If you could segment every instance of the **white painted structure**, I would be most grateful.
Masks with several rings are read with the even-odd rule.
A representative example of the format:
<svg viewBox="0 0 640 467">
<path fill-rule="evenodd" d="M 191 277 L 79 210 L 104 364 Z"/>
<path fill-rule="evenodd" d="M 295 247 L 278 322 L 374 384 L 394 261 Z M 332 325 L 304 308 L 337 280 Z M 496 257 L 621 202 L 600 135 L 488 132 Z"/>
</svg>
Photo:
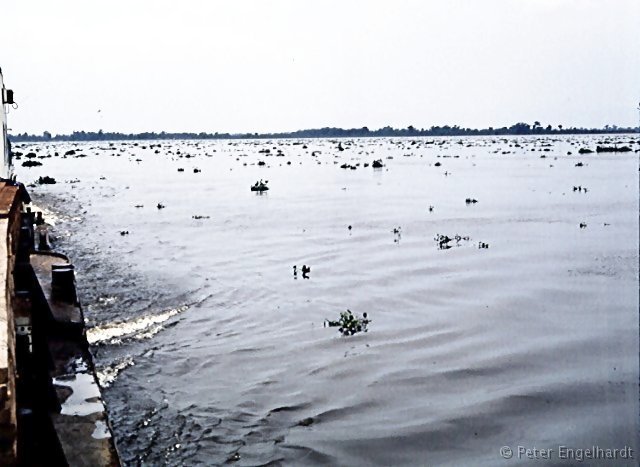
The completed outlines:
<svg viewBox="0 0 640 467">
<path fill-rule="evenodd" d="M 7 116 L 8 106 L 13 103 L 12 91 L 5 88 L 1 68 L 0 70 L 0 85 L 2 104 L 2 109 L 0 118 L 2 125 L 0 137 L 0 154 L 2 157 L 2 165 L 0 168 L 0 178 L 9 179 L 12 174 L 10 145 L 7 138 Z"/>
</svg>

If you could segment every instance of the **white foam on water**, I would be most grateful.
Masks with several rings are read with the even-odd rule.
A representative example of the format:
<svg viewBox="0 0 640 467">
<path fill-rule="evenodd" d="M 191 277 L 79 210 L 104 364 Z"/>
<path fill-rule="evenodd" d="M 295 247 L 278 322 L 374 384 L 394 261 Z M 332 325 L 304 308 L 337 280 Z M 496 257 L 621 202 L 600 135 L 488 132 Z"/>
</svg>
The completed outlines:
<svg viewBox="0 0 640 467">
<path fill-rule="evenodd" d="M 155 315 L 148 315 L 128 321 L 114 324 L 108 324 L 91 328 L 87 330 L 87 339 L 90 345 L 104 342 L 119 343 L 124 338 L 137 338 L 142 339 L 151 337 L 164 328 L 160 324 L 181 313 L 188 309 L 188 305 L 184 305 Z"/>
<path fill-rule="evenodd" d="M 129 356 L 105 368 L 97 370 L 96 373 L 99 385 L 103 388 L 109 387 L 116 379 L 121 371 L 135 364 L 133 358 Z"/>
</svg>

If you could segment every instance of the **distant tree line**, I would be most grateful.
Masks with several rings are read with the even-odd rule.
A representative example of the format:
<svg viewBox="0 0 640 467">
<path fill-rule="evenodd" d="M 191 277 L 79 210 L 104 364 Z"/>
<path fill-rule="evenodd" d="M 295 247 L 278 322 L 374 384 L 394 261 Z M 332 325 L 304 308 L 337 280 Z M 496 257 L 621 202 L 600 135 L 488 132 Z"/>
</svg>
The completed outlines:
<svg viewBox="0 0 640 467">
<path fill-rule="evenodd" d="M 25 133 L 8 136 L 12 142 L 65 141 L 141 140 L 190 139 L 206 140 L 211 139 L 265 139 L 288 138 L 333 138 L 356 137 L 408 137 L 431 136 L 534 135 L 583 134 L 607 134 L 630 133 L 638 132 L 640 128 L 626 127 L 619 127 L 615 125 L 607 125 L 603 128 L 564 128 L 561 124 L 554 128 L 550 125 L 543 126 L 537 121 L 532 125 L 520 122 L 508 127 L 495 128 L 489 127 L 484 129 L 462 128 L 457 125 L 433 126 L 428 129 L 418 129 L 412 126 L 402 129 L 398 129 L 388 126 L 375 130 L 371 130 L 366 127 L 349 129 L 327 127 L 318 129 L 310 129 L 278 133 L 210 133 L 202 132 L 198 133 L 180 132 L 176 133 L 160 132 L 149 132 L 128 134 L 117 132 L 94 132 L 76 131 L 72 133 L 52 136 L 50 132 L 46 131 L 41 135 L 32 135 Z"/>
</svg>

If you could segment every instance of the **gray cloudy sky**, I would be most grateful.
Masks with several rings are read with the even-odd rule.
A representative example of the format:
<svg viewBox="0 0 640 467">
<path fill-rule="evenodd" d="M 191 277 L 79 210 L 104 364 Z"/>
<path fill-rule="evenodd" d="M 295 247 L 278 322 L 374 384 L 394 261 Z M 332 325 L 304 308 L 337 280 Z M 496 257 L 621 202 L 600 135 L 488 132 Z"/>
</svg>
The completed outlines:
<svg viewBox="0 0 640 467">
<path fill-rule="evenodd" d="M 328 126 L 377 128 L 385 125 L 427 127 L 446 124 L 476 127 L 508 125 L 520 121 L 569 126 L 637 126 L 640 95 L 640 0 L 599 0 L 297 1 L 114 0 L 106 1 L 66 0 L 12 0 L 2 4 L 0 34 L 0 62 L 7 86 L 15 90 L 20 109 L 10 111 L 9 122 L 13 132 L 67 132 L 75 130 L 252 132 L 281 131 Z"/>
</svg>

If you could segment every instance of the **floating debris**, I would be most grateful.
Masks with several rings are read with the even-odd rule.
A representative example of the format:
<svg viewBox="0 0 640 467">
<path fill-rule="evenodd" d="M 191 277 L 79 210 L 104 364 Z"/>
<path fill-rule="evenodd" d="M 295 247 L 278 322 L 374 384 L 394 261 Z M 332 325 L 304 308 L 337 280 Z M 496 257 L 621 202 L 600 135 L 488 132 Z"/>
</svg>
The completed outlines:
<svg viewBox="0 0 640 467">
<path fill-rule="evenodd" d="M 324 324 L 325 327 L 339 327 L 339 331 L 345 336 L 350 336 L 355 334 L 358 332 L 368 332 L 368 325 L 371 321 L 368 317 L 366 311 L 361 318 L 351 312 L 348 308 L 345 312 L 341 312 L 338 320 L 334 321 L 325 319 Z"/>
<path fill-rule="evenodd" d="M 437 242 L 440 249 L 447 249 L 452 247 L 448 244 L 453 240 L 451 238 L 445 235 L 436 234 L 436 237 L 433 239 Z"/>
<path fill-rule="evenodd" d="M 472 198 L 466 198 L 465 203 L 468 204 L 475 204 L 479 202 L 476 199 Z"/>
<path fill-rule="evenodd" d="M 204 219 L 208 219 L 211 217 L 207 215 L 193 215 L 192 218 L 198 220 Z"/>
<path fill-rule="evenodd" d="M 37 181 L 38 184 L 56 184 L 56 180 L 52 177 L 46 176 L 40 176 Z"/>
<path fill-rule="evenodd" d="M 305 279 L 309 279 L 309 274 L 311 270 L 310 266 L 304 265 L 301 267 L 302 277 Z M 297 279 L 298 269 L 297 265 L 293 265 L 293 275 L 295 279 Z"/>
<path fill-rule="evenodd" d="M 613 152 L 631 152 L 632 150 L 630 147 L 626 146 L 619 147 L 615 146 L 611 147 L 603 146 L 597 146 L 596 148 L 596 152 L 598 153 Z"/>
<path fill-rule="evenodd" d="M 452 238 L 446 235 L 436 234 L 434 240 L 438 245 L 438 249 L 449 249 L 455 246 L 461 246 L 461 242 L 468 242 L 472 239 L 468 236 L 464 236 L 456 235 Z M 449 244 L 455 240 L 455 245 Z"/>
<path fill-rule="evenodd" d="M 264 181 L 260 180 L 250 187 L 251 191 L 254 191 L 261 192 L 269 190 L 269 187 L 267 186 L 268 180 Z"/>
<path fill-rule="evenodd" d="M 401 227 L 399 226 L 395 228 L 393 228 L 391 232 L 395 235 L 394 242 L 395 243 L 399 244 L 402 237 Z"/>
</svg>

